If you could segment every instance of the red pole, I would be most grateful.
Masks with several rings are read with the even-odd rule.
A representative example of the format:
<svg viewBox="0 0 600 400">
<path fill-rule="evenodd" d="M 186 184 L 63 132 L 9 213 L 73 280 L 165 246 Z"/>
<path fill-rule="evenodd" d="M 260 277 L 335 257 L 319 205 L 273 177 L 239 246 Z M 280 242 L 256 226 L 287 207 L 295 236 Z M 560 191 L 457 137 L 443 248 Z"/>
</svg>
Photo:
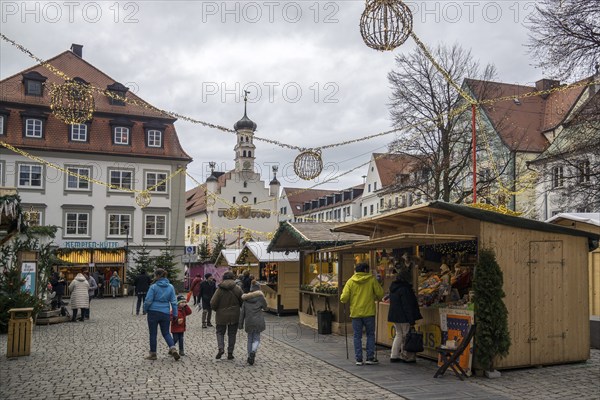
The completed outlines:
<svg viewBox="0 0 600 400">
<path fill-rule="evenodd" d="M 476 190 L 477 178 L 476 172 L 477 174 L 476 164 L 477 160 L 476 155 L 476 105 L 472 103 L 472 153 L 473 175 L 473 201 L 474 205 L 477 201 L 477 194 Z"/>
</svg>

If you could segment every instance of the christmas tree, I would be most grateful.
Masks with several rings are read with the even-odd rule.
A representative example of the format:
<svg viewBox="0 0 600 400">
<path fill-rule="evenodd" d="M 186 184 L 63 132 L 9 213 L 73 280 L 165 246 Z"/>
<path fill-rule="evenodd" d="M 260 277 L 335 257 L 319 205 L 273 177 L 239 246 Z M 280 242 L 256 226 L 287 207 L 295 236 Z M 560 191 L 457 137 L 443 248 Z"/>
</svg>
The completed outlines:
<svg viewBox="0 0 600 400">
<path fill-rule="evenodd" d="M 128 269 L 127 283 L 133 286 L 135 278 L 143 271 L 151 275 L 152 275 L 154 268 L 154 258 L 150 256 L 150 253 L 144 244 L 139 250 L 134 251 L 133 260 L 135 264 Z"/>
<path fill-rule="evenodd" d="M 177 264 L 173 253 L 173 249 L 169 247 L 165 247 L 159 256 L 156 256 L 153 263 L 155 268 L 160 268 L 164 269 L 167 273 L 167 278 L 173 285 L 178 284 L 178 277 L 181 271 L 175 267 Z"/>
<path fill-rule="evenodd" d="M 477 329 L 475 335 L 475 354 L 479 365 L 489 371 L 493 371 L 493 362 L 496 357 L 502 357 L 507 356 L 511 343 L 508 327 L 508 312 L 503 300 L 505 296 L 503 289 L 503 274 L 496 260 L 494 251 L 489 249 L 482 249 L 479 254 L 479 261 L 475 269 L 475 273 L 473 282 L 475 315 L 477 324 Z"/>
<path fill-rule="evenodd" d="M 219 233 L 216 238 L 213 242 L 213 247 L 210 258 L 210 263 L 214 264 L 217 260 L 222 250 L 225 249 L 225 240 Z"/>
<path fill-rule="evenodd" d="M 207 262 L 210 260 L 211 256 L 210 250 L 208 245 L 208 241 L 205 239 L 200 243 L 198 251 L 198 258 L 201 263 Z"/>
</svg>

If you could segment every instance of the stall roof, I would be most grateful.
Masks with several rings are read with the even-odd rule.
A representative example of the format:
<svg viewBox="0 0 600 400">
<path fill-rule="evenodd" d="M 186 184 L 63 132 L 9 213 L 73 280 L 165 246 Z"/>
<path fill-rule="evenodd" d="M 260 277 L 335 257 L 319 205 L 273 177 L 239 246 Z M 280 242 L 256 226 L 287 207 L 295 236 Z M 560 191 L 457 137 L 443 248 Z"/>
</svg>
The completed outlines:
<svg viewBox="0 0 600 400">
<path fill-rule="evenodd" d="M 270 243 L 268 247 L 268 251 L 317 250 L 321 248 L 329 247 L 347 244 L 368 239 L 368 237 L 360 234 L 348 233 L 341 232 L 333 233 L 332 229 L 341 225 L 341 223 L 325 222 L 315 222 L 293 223 L 285 221 L 280 223 L 279 227 Z"/>
<path fill-rule="evenodd" d="M 341 252 L 355 250 L 363 250 L 379 248 L 396 248 L 420 245 L 430 245 L 441 244 L 451 242 L 456 242 L 476 240 L 477 236 L 467 235 L 435 234 L 421 233 L 401 233 L 375 239 L 367 240 L 332 248 L 329 250 Z"/>
<path fill-rule="evenodd" d="M 247 242 L 244 247 L 248 249 L 254 256 L 259 262 L 295 262 L 299 261 L 299 253 L 296 251 L 288 251 L 282 252 L 276 251 L 268 252 L 267 248 L 271 242 L 260 241 L 262 242 Z"/>
<path fill-rule="evenodd" d="M 600 235 L 589 232 L 577 230 L 562 226 L 520 217 L 512 216 L 458 204 L 447 203 L 442 201 L 436 201 L 424 204 L 401 209 L 397 211 L 350 223 L 343 224 L 334 228 L 333 231 L 367 235 L 371 235 L 381 227 L 392 228 L 400 232 L 406 227 L 414 228 L 415 225 L 426 225 L 440 220 L 451 220 L 458 216 L 526 229 L 587 237 L 594 240 L 598 240 Z"/>
<path fill-rule="evenodd" d="M 560 220 L 571 220 L 585 223 L 595 225 L 600 227 L 600 212 L 595 213 L 560 213 L 555 215 L 546 221 L 549 223 L 554 222 Z"/>
<path fill-rule="evenodd" d="M 230 266 L 234 266 L 236 265 L 236 261 L 238 257 L 242 250 L 240 249 L 222 249 L 218 259 L 216 263 L 218 264 L 220 258 L 224 258 L 228 265 Z"/>
</svg>

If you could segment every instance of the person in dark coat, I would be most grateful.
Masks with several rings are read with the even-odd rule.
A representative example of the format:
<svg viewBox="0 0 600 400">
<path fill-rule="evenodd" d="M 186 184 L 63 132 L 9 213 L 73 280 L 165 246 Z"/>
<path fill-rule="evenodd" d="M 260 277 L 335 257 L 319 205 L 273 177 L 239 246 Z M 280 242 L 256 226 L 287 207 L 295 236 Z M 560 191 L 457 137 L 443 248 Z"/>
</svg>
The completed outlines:
<svg viewBox="0 0 600 400">
<path fill-rule="evenodd" d="M 218 352 L 215 359 L 220 359 L 224 353 L 224 338 L 226 330 L 228 335 L 228 360 L 234 360 L 233 353 L 236 341 L 240 312 L 242 290 L 236 285 L 234 273 L 226 272 L 223 276 L 223 281 L 219 284 L 215 293 L 210 302 L 211 307 L 216 313 L 216 331 L 218 347 Z"/>
<path fill-rule="evenodd" d="M 56 305 L 56 308 L 61 309 L 62 307 L 62 298 L 64 294 L 66 285 L 66 281 L 63 273 L 54 272 L 51 282 L 53 289 L 56 293 L 54 301 Z"/>
<path fill-rule="evenodd" d="M 245 270 L 243 273 L 241 281 L 243 294 L 244 293 L 249 293 L 250 291 L 251 284 L 252 280 L 249 270 Z"/>
<path fill-rule="evenodd" d="M 216 283 L 211 273 L 205 273 L 205 279 L 199 286 L 199 297 L 202 304 L 203 311 L 202 312 L 202 328 L 212 327 L 211 320 L 212 313 L 211 304 L 211 300 L 213 296 L 216 291 Z"/>
<path fill-rule="evenodd" d="M 398 273 L 396 279 L 390 284 L 390 304 L 388 316 L 388 321 L 394 323 L 396 334 L 393 341 L 390 358 L 390 362 L 403 362 L 412 363 L 416 362 L 416 353 L 404 351 L 404 345 L 405 339 L 411 327 L 414 327 L 416 321 L 422 319 L 417 300 L 411 283 L 412 279 L 412 271 L 397 264 Z"/>
<path fill-rule="evenodd" d="M 150 286 L 151 282 L 151 277 L 147 274 L 146 270 L 142 269 L 139 274 L 135 277 L 134 281 L 135 291 L 137 296 L 136 311 L 136 315 L 139 315 L 140 311 L 140 308 L 145 301 L 145 298 Z M 143 312 L 144 316 L 146 313 L 144 310 Z"/>
<path fill-rule="evenodd" d="M 258 284 L 254 280 L 251 285 L 250 292 L 242 295 L 243 304 L 241 308 L 239 324 L 240 329 L 245 328 L 248 340 L 247 344 L 248 356 L 247 361 L 249 365 L 253 365 L 255 360 L 256 353 L 260 344 L 260 335 L 266 328 L 263 312 L 267 307 L 266 299 Z"/>
<path fill-rule="evenodd" d="M 190 287 L 190 291 L 192 292 L 193 296 L 193 305 L 197 305 L 199 303 L 200 299 L 200 286 L 202 281 L 201 276 L 201 274 L 197 274 L 195 278 L 193 280 Z"/>
</svg>

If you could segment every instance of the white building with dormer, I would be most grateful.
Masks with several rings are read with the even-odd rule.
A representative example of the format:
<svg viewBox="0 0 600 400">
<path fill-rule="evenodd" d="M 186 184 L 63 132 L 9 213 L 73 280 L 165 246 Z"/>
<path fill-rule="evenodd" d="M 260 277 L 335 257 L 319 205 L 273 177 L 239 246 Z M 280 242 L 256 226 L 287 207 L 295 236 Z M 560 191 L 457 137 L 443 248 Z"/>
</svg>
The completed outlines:
<svg viewBox="0 0 600 400">
<path fill-rule="evenodd" d="M 224 238 L 227 246 L 230 248 L 243 247 L 243 241 L 251 238 L 255 240 L 270 240 L 270 234 L 274 233 L 278 225 L 279 198 L 280 184 L 276 178 L 277 170 L 274 166 L 273 178 L 267 186 L 259 173 L 255 172 L 256 147 L 254 143 L 254 134 L 257 124 L 248 118 L 245 105 L 244 116 L 234 124 L 236 135 L 234 169 L 226 172 L 216 171 L 214 167 L 215 163 L 211 163 L 211 174 L 204 183 L 193 189 L 186 192 L 186 236 L 186 245 L 195 246 L 207 240 L 210 246 L 218 235 Z"/>
</svg>

